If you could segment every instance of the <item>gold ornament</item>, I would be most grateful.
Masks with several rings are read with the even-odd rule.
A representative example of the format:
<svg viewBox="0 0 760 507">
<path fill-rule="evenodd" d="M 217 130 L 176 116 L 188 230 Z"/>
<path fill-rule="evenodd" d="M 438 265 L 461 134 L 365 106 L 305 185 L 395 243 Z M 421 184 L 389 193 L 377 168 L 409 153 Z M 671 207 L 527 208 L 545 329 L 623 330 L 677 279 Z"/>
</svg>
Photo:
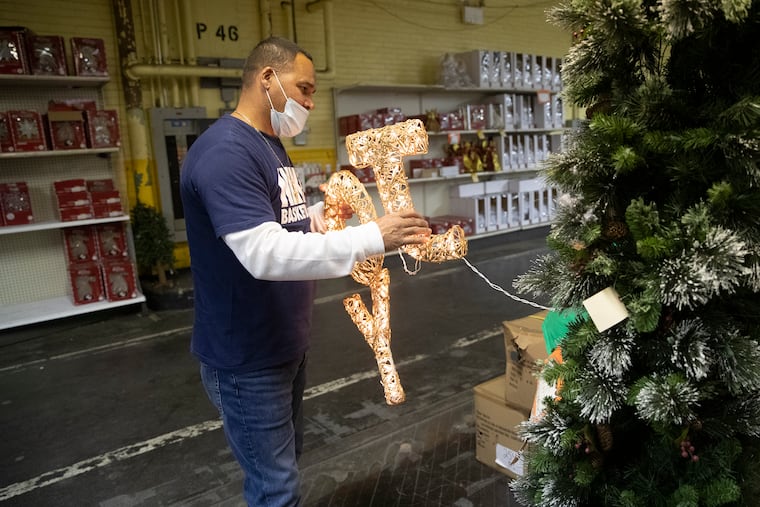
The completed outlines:
<svg viewBox="0 0 760 507">
<path fill-rule="evenodd" d="M 379 194 L 385 213 L 396 213 L 414 208 L 402 162 L 404 156 L 427 153 L 428 137 L 421 120 L 409 120 L 395 125 L 358 132 L 347 136 L 346 145 L 351 164 L 358 168 L 373 166 Z M 390 406 L 405 402 L 405 395 L 392 357 L 391 344 L 389 289 L 390 279 L 388 270 L 383 267 L 384 256 L 380 255 L 356 264 L 351 273 L 352 279 L 371 288 L 372 312 L 368 311 L 360 295 L 355 294 L 344 299 L 344 307 L 374 353 L 378 366 L 386 400 Z M 325 216 L 328 230 L 338 230 L 345 227 L 345 222 L 337 213 L 341 203 L 348 204 L 363 224 L 378 218 L 373 203 L 362 183 L 349 171 L 339 171 L 328 179 L 325 191 Z M 444 234 L 432 235 L 424 244 L 401 247 L 404 251 L 419 261 L 438 263 L 464 257 L 467 252 L 467 243 L 461 226 L 454 226 Z"/>
</svg>

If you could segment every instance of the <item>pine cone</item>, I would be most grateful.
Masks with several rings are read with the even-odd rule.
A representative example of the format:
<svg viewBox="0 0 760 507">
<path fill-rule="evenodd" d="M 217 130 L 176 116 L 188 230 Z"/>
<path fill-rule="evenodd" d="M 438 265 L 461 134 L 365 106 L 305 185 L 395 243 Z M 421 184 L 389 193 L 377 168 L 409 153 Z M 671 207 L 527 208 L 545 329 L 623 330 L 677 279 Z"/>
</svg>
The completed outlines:
<svg viewBox="0 0 760 507">
<path fill-rule="evenodd" d="M 604 463 L 604 458 L 601 453 L 594 451 L 590 457 L 590 460 L 593 468 L 598 469 L 602 468 L 602 467 Z"/>
<path fill-rule="evenodd" d="M 607 452 L 611 450 L 613 446 L 613 434 L 611 428 L 608 424 L 597 424 L 596 429 L 597 435 L 600 447 L 603 451 Z"/>
<path fill-rule="evenodd" d="M 586 109 L 586 118 L 590 120 L 594 117 L 596 113 L 600 113 L 605 114 L 609 113 L 612 109 L 612 102 L 610 98 L 603 97 L 598 101 Z"/>
<path fill-rule="evenodd" d="M 616 240 L 622 238 L 628 234 L 628 229 L 627 225 L 623 222 L 619 221 L 612 221 L 607 223 L 605 227 L 603 232 L 604 236 L 610 239 Z"/>
</svg>

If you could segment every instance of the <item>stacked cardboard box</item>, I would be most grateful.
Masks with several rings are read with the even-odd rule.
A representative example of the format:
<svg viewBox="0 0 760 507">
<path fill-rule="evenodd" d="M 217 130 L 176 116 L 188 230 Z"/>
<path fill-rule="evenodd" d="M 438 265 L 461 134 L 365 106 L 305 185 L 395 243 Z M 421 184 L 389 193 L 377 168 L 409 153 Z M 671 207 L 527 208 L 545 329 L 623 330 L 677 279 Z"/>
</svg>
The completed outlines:
<svg viewBox="0 0 760 507">
<path fill-rule="evenodd" d="M 476 458 L 483 463 L 513 478 L 523 475 L 523 465 L 521 451 L 524 445 L 518 433 L 518 426 L 529 418 L 533 408 L 537 385 L 536 366 L 538 362 L 548 358 L 541 328 L 547 312 L 543 311 L 523 318 L 503 322 L 506 357 L 505 374 L 485 382 L 475 387 Z"/>
</svg>

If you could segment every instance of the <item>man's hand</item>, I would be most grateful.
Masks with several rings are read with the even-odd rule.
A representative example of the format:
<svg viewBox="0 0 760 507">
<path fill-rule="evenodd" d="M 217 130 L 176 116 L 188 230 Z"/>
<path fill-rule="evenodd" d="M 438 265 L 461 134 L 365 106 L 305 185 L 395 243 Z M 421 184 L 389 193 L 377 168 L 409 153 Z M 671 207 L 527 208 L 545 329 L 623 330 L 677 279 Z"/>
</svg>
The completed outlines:
<svg viewBox="0 0 760 507">
<path fill-rule="evenodd" d="M 386 251 L 394 250 L 404 245 L 411 244 L 421 244 L 426 242 L 429 238 L 432 232 L 428 224 L 420 214 L 414 211 L 402 211 L 398 213 L 387 214 L 377 218 L 375 221 L 379 228 L 382 235 Z"/>
</svg>

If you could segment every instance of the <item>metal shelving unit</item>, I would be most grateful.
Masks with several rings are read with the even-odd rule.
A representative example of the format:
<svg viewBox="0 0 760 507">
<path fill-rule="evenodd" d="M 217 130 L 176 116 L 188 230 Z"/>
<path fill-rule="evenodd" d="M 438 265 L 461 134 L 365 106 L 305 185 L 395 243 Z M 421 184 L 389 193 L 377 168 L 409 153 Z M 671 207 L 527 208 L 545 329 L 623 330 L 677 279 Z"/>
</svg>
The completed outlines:
<svg viewBox="0 0 760 507">
<path fill-rule="evenodd" d="M 334 114 L 336 119 L 349 115 L 365 113 L 375 108 L 398 107 L 408 116 L 425 114 L 428 110 L 436 110 L 440 113 L 456 110 L 464 104 L 490 103 L 491 98 L 502 94 L 535 95 L 540 91 L 532 88 L 448 88 L 438 85 L 385 85 L 356 84 L 333 89 Z M 455 176 L 414 178 L 409 176 L 408 182 L 412 198 L 418 211 L 429 217 L 462 213 L 460 198 L 454 197 L 458 186 L 473 180 L 471 174 L 460 174 Z M 497 148 L 501 154 L 502 169 L 506 166 L 504 158 L 507 150 L 506 137 L 511 134 L 560 134 L 563 129 L 552 126 L 543 128 L 481 129 L 428 131 L 429 141 L 428 154 L 409 158 L 442 157 L 442 147 L 453 135 L 462 139 L 476 140 L 479 133 L 494 137 L 497 141 Z M 501 223 L 495 228 L 486 229 L 491 221 L 489 216 L 480 218 L 476 207 L 467 214 L 476 220 L 476 227 L 486 223 L 472 239 L 506 233 L 548 224 L 548 220 L 536 225 L 533 215 L 523 220 L 496 220 Z M 525 164 L 518 168 L 510 168 L 495 172 L 478 172 L 477 179 L 481 182 L 502 180 L 503 184 L 495 183 L 494 187 L 508 188 L 507 180 L 513 181 L 535 178 L 540 168 L 538 164 Z M 335 129 L 336 151 L 338 166 L 348 163 L 344 137 L 339 130 L 339 125 L 336 121 Z M 506 212 L 501 204 L 519 193 L 504 189 L 504 195 L 498 196 L 499 208 L 496 212 L 501 214 Z M 365 183 L 377 210 L 382 210 L 374 183 Z"/>
<path fill-rule="evenodd" d="M 130 257 L 134 263 L 134 251 L 128 215 L 108 218 L 61 222 L 58 218 L 53 201 L 52 183 L 57 180 L 76 178 L 94 179 L 111 178 L 119 182 L 115 169 L 120 148 L 87 149 L 0 153 L 0 182 L 27 181 L 35 222 L 25 225 L 0 227 L 0 330 L 144 302 L 145 298 L 139 290 L 137 297 L 113 302 L 105 301 L 75 306 L 72 299 L 62 232 L 65 228 L 110 223 L 126 223 Z M 45 111 L 49 100 L 83 99 L 92 100 L 103 108 L 101 87 L 109 81 L 107 77 L 0 75 L 0 111 L 15 109 Z"/>
</svg>

